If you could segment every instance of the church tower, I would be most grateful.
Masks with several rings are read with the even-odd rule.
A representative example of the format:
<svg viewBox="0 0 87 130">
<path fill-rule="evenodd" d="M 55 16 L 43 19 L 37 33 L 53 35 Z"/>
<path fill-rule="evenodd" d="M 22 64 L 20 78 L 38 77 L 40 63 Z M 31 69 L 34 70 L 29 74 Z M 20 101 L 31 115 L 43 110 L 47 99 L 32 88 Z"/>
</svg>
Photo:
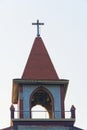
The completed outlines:
<svg viewBox="0 0 87 130">
<path fill-rule="evenodd" d="M 67 90 L 68 86 L 69 80 L 64 79 L 60 79 L 53 65 L 46 48 L 42 39 L 40 36 L 39 31 L 39 25 L 43 25 L 43 23 L 39 23 L 39 20 L 37 20 L 37 23 L 33 23 L 33 25 L 37 25 L 37 35 L 35 39 L 29 56 L 25 67 L 22 75 L 21 79 L 13 79 L 12 98 L 12 104 L 16 104 L 18 105 L 18 109 L 16 112 L 14 106 L 12 105 L 10 109 L 11 111 L 11 119 L 13 126 L 13 130 L 81 130 L 81 129 L 74 127 L 75 119 L 75 108 L 76 107 L 72 106 L 70 112 L 69 110 L 70 115 L 68 118 L 66 117 L 65 110 L 65 105 L 64 103 Z M 33 109 L 33 108 L 38 105 L 41 106 L 46 110 L 45 114 L 48 113 L 48 117 L 46 119 L 45 115 L 43 118 L 42 115 L 43 111 L 37 111 L 39 110 L 34 111 L 35 112 L 37 116 L 35 117 L 33 117 Z M 38 115 L 40 115 L 39 119 L 38 116 Z M 16 118 L 15 116 L 16 113 Z"/>
</svg>

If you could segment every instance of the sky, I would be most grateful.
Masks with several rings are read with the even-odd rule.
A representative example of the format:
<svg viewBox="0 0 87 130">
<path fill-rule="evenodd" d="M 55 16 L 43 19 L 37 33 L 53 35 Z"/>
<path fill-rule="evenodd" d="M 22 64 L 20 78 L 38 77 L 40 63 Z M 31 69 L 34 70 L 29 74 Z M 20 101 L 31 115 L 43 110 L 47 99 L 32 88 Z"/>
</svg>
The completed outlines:
<svg viewBox="0 0 87 130">
<path fill-rule="evenodd" d="M 31 49 L 33 43 L 36 36 L 36 27 L 32 26 L 32 22 L 36 22 L 38 18 L 40 22 L 44 22 L 44 26 L 40 27 L 40 34 L 43 40 L 46 47 L 60 79 L 69 79 L 69 84 L 66 96 L 65 102 L 65 106 L 66 110 L 70 110 L 70 109 L 73 104 L 76 108 L 76 119 L 75 126 L 82 128 L 86 130 L 87 128 L 87 72 L 87 0 L 0 0 L 0 129 L 10 126 L 10 111 L 12 92 L 12 80 L 15 78 L 21 78 L 25 65 Z"/>
</svg>

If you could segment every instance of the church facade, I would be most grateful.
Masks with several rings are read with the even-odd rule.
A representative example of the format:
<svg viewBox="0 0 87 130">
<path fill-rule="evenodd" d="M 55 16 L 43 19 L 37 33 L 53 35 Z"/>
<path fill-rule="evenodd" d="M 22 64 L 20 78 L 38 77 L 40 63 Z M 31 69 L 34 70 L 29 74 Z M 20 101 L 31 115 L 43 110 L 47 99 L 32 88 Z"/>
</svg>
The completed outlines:
<svg viewBox="0 0 87 130">
<path fill-rule="evenodd" d="M 11 114 L 11 127 L 8 127 L 2 130 L 83 130 L 79 128 L 74 126 L 75 120 L 76 119 L 75 114 L 76 109 L 72 104 L 70 111 L 68 111 L 69 113 L 69 117 L 66 116 L 65 107 L 65 103 L 64 103 L 68 86 L 69 80 L 65 79 L 60 79 L 54 67 L 47 50 L 41 37 L 40 38 L 39 29 L 39 25 L 43 25 L 43 23 L 39 23 L 39 20 L 37 20 L 37 23 L 33 23 L 33 25 L 37 25 L 37 35 L 35 39 L 29 56 L 26 64 L 21 78 L 19 79 L 13 79 L 12 94 L 12 104 L 10 108 Z M 46 109 L 41 111 L 37 110 L 33 111 L 33 108 L 36 106 L 41 106 Z M 18 105 L 18 109 L 19 110 L 15 111 L 14 104 L 16 104 Z M 42 113 L 44 112 L 45 117 L 42 117 Z M 37 116 L 33 117 L 33 115 L 35 112 Z M 38 117 L 39 115 L 39 119 Z"/>
</svg>

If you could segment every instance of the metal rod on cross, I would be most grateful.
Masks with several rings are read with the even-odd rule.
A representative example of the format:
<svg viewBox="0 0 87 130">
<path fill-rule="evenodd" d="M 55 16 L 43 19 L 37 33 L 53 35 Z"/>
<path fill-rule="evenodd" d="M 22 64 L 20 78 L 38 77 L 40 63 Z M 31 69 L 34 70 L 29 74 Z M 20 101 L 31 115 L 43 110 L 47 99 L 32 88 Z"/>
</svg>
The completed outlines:
<svg viewBox="0 0 87 130">
<path fill-rule="evenodd" d="M 36 23 L 32 23 L 32 25 L 37 25 L 37 37 L 41 36 L 40 35 L 39 28 L 40 25 L 44 25 L 44 23 L 40 23 L 38 19 Z"/>
</svg>

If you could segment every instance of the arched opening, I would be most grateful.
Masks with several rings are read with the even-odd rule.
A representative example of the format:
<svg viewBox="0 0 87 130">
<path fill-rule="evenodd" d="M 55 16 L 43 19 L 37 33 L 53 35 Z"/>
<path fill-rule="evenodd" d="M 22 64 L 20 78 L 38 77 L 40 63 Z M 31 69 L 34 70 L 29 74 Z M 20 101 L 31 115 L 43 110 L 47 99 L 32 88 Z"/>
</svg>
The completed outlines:
<svg viewBox="0 0 87 130">
<path fill-rule="evenodd" d="M 31 95 L 30 102 L 30 107 L 31 105 L 30 110 L 31 118 L 33 118 L 33 114 L 36 113 L 34 114 L 38 113 L 36 114 L 40 115 L 39 118 L 43 118 L 42 117 L 42 114 L 38 114 L 39 113 L 43 113 L 45 115 L 47 112 L 48 114 L 47 118 L 48 117 L 49 118 L 53 118 L 53 98 L 51 94 L 47 89 L 43 87 L 40 87 L 34 91 Z M 46 116 L 43 117 L 44 119 L 45 117 Z M 33 112 L 34 111 L 35 111 L 37 112 Z M 36 110 L 33 110 L 34 109 Z"/>
<path fill-rule="evenodd" d="M 49 114 L 47 110 L 42 106 L 41 105 L 37 105 L 35 106 L 31 109 L 31 113 L 32 119 L 36 119 L 34 118 L 40 119 L 38 118 L 48 119 L 49 118 Z"/>
</svg>

